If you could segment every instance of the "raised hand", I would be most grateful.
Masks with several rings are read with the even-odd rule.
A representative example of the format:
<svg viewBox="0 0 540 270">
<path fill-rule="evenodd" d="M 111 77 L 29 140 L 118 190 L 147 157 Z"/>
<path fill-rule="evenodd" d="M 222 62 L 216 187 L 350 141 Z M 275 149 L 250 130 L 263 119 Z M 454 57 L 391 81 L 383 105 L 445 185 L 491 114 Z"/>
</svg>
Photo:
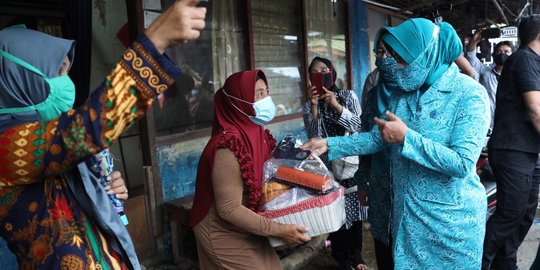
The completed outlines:
<svg viewBox="0 0 540 270">
<path fill-rule="evenodd" d="M 377 117 L 374 118 L 375 123 L 378 125 L 380 133 L 381 133 L 382 137 L 386 143 L 393 144 L 403 144 L 405 136 L 407 129 L 407 127 L 403 121 L 398 117 L 387 110 L 386 115 L 388 117 L 389 121 L 384 120 Z"/>
<path fill-rule="evenodd" d="M 343 110 L 343 106 L 337 101 L 336 93 L 323 87 L 323 89 L 325 92 L 326 93 L 319 97 L 322 100 L 327 104 L 335 109 L 338 113 L 339 114 L 341 114 Z"/>
<path fill-rule="evenodd" d="M 318 105 L 319 95 L 316 89 L 316 86 L 312 85 L 310 85 L 307 90 L 308 94 L 308 97 L 312 105 Z"/>
<path fill-rule="evenodd" d="M 196 39 L 200 36 L 200 32 L 205 26 L 205 22 L 206 8 L 202 7 L 197 7 L 198 0 L 178 0 L 152 22 L 145 32 L 146 36 L 151 40 L 158 51 L 162 53 L 168 48 L 178 43 Z"/>
<path fill-rule="evenodd" d="M 483 30 L 482 29 L 478 29 L 473 36 L 469 41 L 467 47 L 467 51 L 471 51 L 476 49 L 477 44 L 485 38 L 482 38 L 481 34 Z"/>
</svg>

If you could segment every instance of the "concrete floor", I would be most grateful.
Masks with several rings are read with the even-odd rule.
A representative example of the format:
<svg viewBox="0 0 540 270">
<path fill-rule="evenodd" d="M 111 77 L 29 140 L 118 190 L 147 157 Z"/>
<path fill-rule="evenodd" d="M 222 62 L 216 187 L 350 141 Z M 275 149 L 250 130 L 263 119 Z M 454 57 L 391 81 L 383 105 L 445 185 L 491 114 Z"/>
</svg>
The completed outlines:
<svg viewBox="0 0 540 270">
<path fill-rule="evenodd" d="M 518 251 L 518 267 L 522 270 L 529 270 L 530 267 L 535 258 L 540 241 L 540 207 L 537 211 L 537 217 L 525 239 Z M 366 226 L 363 235 L 364 239 L 363 258 L 370 270 L 377 270 L 373 245 L 373 240 L 368 226 Z M 302 270 L 318 270 L 322 269 L 329 270 L 340 270 L 340 269 L 331 256 L 329 251 L 325 250 L 313 261 L 311 265 Z"/>
<path fill-rule="evenodd" d="M 535 258 L 540 241 L 540 205 L 537 209 L 536 218 L 524 241 L 520 247 L 518 251 L 518 267 L 523 270 L 528 270 Z"/>
<path fill-rule="evenodd" d="M 536 219 L 524 241 L 518 251 L 518 265 L 521 270 L 529 270 L 530 267 L 536 255 L 538 246 L 540 242 L 540 205 L 537 211 Z M 332 258 L 329 250 L 322 250 L 318 256 L 317 256 L 311 261 L 309 266 L 302 270 L 340 270 L 337 264 Z M 363 254 L 363 258 L 370 270 L 377 270 L 373 245 L 373 240 L 370 233 L 369 224 L 365 224 L 363 238 L 364 243 Z M 168 263 L 163 263 L 153 264 L 153 266 L 142 268 L 149 270 L 197 270 L 198 268 L 194 263 L 186 260 L 186 261 L 175 265 Z"/>
</svg>

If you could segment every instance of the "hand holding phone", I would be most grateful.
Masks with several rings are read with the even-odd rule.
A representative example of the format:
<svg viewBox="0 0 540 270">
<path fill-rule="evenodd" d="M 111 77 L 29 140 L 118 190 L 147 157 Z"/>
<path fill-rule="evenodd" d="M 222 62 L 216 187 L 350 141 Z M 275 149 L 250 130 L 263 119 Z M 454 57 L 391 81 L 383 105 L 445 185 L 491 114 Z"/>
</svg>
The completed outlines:
<svg viewBox="0 0 540 270">
<path fill-rule="evenodd" d="M 324 84 L 324 74 L 322 73 L 310 73 L 310 79 L 311 85 L 316 87 L 317 94 L 320 96 L 321 96 L 326 93 L 325 92 L 323 88 Z"/>
</svg>

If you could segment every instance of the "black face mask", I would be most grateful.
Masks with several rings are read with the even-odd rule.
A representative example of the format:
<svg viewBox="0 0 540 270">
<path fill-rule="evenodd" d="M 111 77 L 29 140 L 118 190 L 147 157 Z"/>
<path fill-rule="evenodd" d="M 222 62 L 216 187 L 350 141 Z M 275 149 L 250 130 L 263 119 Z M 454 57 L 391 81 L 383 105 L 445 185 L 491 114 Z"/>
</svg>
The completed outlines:
<svg viewBox="0 0 540 270">
<path fill-rule="evenodd" d="M 325 88 L 329 90 L 331 90 L 331 88 L 334 84 L 334 80 L 332 72 L 331 71 L 329 72 L 324 74 L 324 83 L 323 83 Z"/>
<path fill-rule="evenodd" d="M 509 56 L 507 54 L 503 53 L 500 53 L 495 55 L 494 54 L 493 59 L 494 61 L 497 66 L 503 66 L 506 61 L 507 60 Z"/>
</svg>

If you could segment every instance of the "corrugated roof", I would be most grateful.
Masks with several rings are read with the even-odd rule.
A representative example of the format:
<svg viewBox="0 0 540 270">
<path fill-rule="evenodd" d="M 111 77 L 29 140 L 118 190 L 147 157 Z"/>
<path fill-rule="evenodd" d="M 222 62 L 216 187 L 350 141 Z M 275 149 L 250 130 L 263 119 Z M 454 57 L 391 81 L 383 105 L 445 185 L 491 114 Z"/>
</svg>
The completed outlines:
<svg viewBox="0 0 540 270">
<path fill-rule="evenodd" d="M 457 31 L 463 33 L 468 32 L 472 29 L 480 27 L 485 27 L 497 23 L 506 23 L 509 25 L 517 25 L 516 18 L 523 12 L 523 14 L 536 13 L 540 13 L 540 0 L 372 0 L 367 2 L 374 2 L 398 8 L 395 12 L 404 14 L 409 17 L 426 17 L 431 18 L 437 11 L 442 16 L 443 20 L 450 23 L 455 27 Z"/>
</svg>

